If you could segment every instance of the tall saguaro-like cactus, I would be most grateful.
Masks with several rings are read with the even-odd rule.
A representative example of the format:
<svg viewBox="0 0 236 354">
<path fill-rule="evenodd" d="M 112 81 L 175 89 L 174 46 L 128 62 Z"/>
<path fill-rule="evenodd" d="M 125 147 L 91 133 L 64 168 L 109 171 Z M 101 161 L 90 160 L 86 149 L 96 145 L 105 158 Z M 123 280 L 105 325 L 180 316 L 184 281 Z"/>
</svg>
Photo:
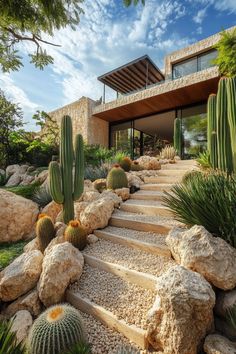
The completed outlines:
<svg viewBox="0 0 236 354">
<path fill-rule="evenodd" d="M 216 102 L 217 98 L 216 94 L 211 94 L 208 99 L 207 110 L 207 131 L 208 145 L 208 149 L 210 156 L 210 160 L 213 168 L 217 168 L 218 164 L 217 142 L 217 129 L 216 108 Z"/>
<path fill-rule="evenodd" d="M 63 219 L 66 224 L 70 221 L 74 219 L 74 201 L 80 198 L 81 194 L 83 193 L 84 183 L 84 158 L 83 139 L 80 134 L 76 135 L 75 142 L 75 151 L 73 147 L 72 124 L 70 116 L 63 116 L 61 124 L 61 131 L 60 154 L 60 163 L 52 161 L 49 166 L 50 192 L 54 201 L 59 204 L 63 204 Z M 73 166 L 74 168 L 74 177 L 73 174 Z"/>
<path fill-rule="evenodd" d="M 229 123 L 231 140 L 232 152 L 232 157 L 233 163 L 234 173 L 236 173 L 236 77 L 232 78 L 227 79 L 227 95 L 228 115 L 228 119 Z"/>
<path fill-rule="evenodd" d="M 230 173 L 233 171 L 232 150 L 231 143 L 230 130 L 228 118 L 227 101 L 227 93 L 226 89 L 227 83 L 227 78 L 221 78 L 219 82 L 217 97 L 217 107 L 216 111 L 217 115 L 217 135 L 218 157 L 218 167 L 222 170 L 228 172 L 226 173 Z"/>
<path fill-rule="evenodd" d="M 182 145 L 181 138 L 181 120 L 178 118 L 176 118 L 174 122 L 174 147 L 177 152 L 177 153 L 180 157 L 181 153 L 181 143 Z"/>
</svg>

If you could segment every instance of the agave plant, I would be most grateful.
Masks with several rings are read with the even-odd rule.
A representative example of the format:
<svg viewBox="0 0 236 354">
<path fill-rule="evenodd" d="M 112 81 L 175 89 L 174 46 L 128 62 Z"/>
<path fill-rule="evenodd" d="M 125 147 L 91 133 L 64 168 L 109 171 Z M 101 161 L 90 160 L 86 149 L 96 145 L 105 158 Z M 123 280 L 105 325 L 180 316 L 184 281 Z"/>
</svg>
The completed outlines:
<svg viewBox="0 0 236 354">
<path fill-rule="evenodd" d="M 26 350 L 23 344 L 17 342 L 15 333 L 11 331 L 12 324 L 11 322 L 7 322 L 3 321 L 5 322 L 0 322 L 0 354 L 25 354 Z"/>
<path fill-rule="evenodd" d="M 176 185 L 172 188 L 170 193 L 165 192 L 165 196 L 163 199 L 165 205 L 171 209 L 176 219 L 177 220 L 184 223 L 189 226 L 198 225 L 202 225 L 211 233 L 222 238 L 234 247 L 236 248 L 236 223 L 235 219 L 236 211 L 236 176 L 228 176 L 222 172 L 216 171 L 211 171 L 207 173 L 195 173 L 183 183 Z"/>
<path fill-rule="evenodd" d="M 73 348 L 68 351 L 67 351 L 62 354 L 90 354 L 91 352 L 91 348 L 90 344 L 84 343 L 79 343 L 77 344 L 76 344 Z"/>
<path fill-rule="evenodd" d="M 37 188 L 34 193 L 32 199 L 35 202 L 41 207 L 43 207 L 50 203 L 52 201 L 52 197 L 49 190 L 49 186 L 46 184 L 44 184 L 44 185 Z"/>
<path fill-rule="evenodd" d="M 210 159 L 210 155 L 208 151 L 206 151 L 204 152 L 199 154 L 199 156 L 196 160 L 200 165 L 203 169 L 212 168 L 212 165 Z"/>
<path fill-rule="evenodd" d="M 85 173 L 84 178 L 89 180 L 94 181 L 98 179 L 106 178 L 109 170 L 109 168 L 107 164 L 104 164 L 98 167 L 88 166 L 85 169 Z"/>
</svg>

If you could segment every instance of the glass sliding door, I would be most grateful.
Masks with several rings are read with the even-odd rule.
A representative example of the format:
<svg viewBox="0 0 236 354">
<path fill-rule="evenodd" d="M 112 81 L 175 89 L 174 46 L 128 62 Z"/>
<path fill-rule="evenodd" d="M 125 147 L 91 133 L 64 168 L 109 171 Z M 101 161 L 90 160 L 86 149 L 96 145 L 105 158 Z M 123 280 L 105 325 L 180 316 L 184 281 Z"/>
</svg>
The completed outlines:
<svg viewBox="0 0 236 354">
<path fill-rule="evenodd" d="M 190 158 L 194 158 L 198 156 L 200 152 L 206 151 L 207 147 L 207 121 L 206 104 L 200 105 L 189 108 L 182 109 L 181 117 L 182 119 L 182 153 L 184 158 L 186 159 Z"/>
<path fill-rule="evenodd" d="M 110 126 L 110 146 L 114 148 L 115 148 L 116 151 L 123 151 L 130 155 L 131 157 L 133 154 L 133 134 L 132 123 L 131 121 L 123 123 Z"/>
</svg>

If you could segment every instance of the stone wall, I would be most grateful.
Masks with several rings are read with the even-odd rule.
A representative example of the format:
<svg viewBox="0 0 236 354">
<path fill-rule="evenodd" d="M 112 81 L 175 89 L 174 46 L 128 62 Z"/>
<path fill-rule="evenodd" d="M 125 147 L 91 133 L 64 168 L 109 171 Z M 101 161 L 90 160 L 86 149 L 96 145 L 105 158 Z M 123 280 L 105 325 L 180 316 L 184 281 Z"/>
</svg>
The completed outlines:
<svg viewBox="0 0 236 354">
<path fill-rule="evenodd" d="M 107 122 L 100 119 L 92 116 L 92 112 L 93 108 L 97 105 L 97 102 L 90 99 L 86 97 L 83 97 L 78 100 L 70 104 L 64 106 L 49 113 L 49 115 L 57 121 L 59 125 L 63 116 L 68 114 L 72 119 L 74 136 L 79 133 L 81 133 L 83 137 L 85 142 L 89 144 L 99 144 L 106 147 L 108 146 L 109 127 Z"/>
<path fill-rule="evenodd" d="M 180 50 L 173 52 L 165 57 L 165 73 L 166 77 L 170 76 L 172 72 L 172 64 L 173 64 L 179 61 L 187 59 L 195 55 L 211 49 L 219 40 L 220 38 L 220 33 L 211 36 Z M 236 26 L 233 27 L 228 29 L 230 31 L 236 28 Z"/>
</svg>

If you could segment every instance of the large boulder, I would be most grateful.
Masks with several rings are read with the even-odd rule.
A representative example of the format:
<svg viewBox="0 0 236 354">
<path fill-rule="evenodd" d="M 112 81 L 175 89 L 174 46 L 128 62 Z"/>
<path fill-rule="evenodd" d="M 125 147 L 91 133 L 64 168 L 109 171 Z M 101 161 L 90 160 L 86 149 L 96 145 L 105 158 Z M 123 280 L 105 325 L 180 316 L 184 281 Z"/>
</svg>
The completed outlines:
<svg viewBox="0 0 236 354">
<path fill-rule="evenodd" d="M 137 160 L 142 168 L 146 170 L 159 170 L 161 169 L 161 165 L 157 158 L 148 156 L 141 156 L 141 157 L 137 159 Z"/>
<path fill-rule="evenodd" d="M 130 192 L 129 188 L 118 188 L 120 189 L 116 189 L 114 192 L 120 197 L 121 197 L 122 201 L 124 201 L 128 200 L 130 196 Z"/>
<path fill-rule="evenodd" d="M 33 239 L 24 246 L 24 251 L 25 253 L 30 252 L 34 250 L 39 250 L 40 248 L 38 240 L 38 238 L 36 237 Z"/>
<path fill-rule="evenodd" d="M 15 165 L 11 165 L 7 166 L 6 171 L 6 177 L 8 178 L 12 175 L 17 172 L 19 173 L 20 166 L 17 164 L 13 164 Z"/>
<path fill-rule="evenodd" d="M 26 253 L 24 253 L 16 259 L 0 273 L 0 299 L 6 302 L 16 300 L 19 296 L 23 295 L 35 287 L 39 279 L 42 268 L 43 255 L 40 251 L 36 250 Z"/>
<path fill-rule="evenodd" d="M 101 198 L 87 205 L 87 206 L 80 214 L 80 221 L 83 226 L 87 229 L 88 233 L 92 233 L 95 229 L 103 228 L 107 226 L 113 212 L 114 208 L 114 201 L 111 199 Z M 114 193 L 111 194 L 113 194 L 117 197 Z"/>
<path fill-rule="evenodd" d="M 55 222 L 58 215 L 62 210 L 62 205 L 60 204 L 58 204 L 54 201 L 52 201 L 44 207 L 42 211 L 42 213 L 46 214 L 47 215 L 52 218 L 53 222 Z"/>
<path fill-rule="evenodd" d="M 16 165 L 9 165 L 6 169 L 6 177 L 9 178 L 6 184 L 7 187 L 17 186 L 23 179 L 24 181 L 24 177 L 29 166 L 27 165 L 20 165 L 14 164 Z"/>
<path fill-rule="evenodd" d="M 2 314 L 8 318 L 12 317 L 15 313 L 21 310 L 26 310 L 30 312 L 32 316 L 36 317 L 40 314 L 42 309 L 42 305 L 39 299 L 38 293 L 37 289 L 35 289 L 20 297 L 9 305 L 8 304 L 7 308 L 2 311 Z"/>
<path fill-rule="evenodd" d="M 141 188 L 139 187 L 144 183 L 139 176 L 138 177 L 135 173 L 131 172 L 126 172 L 127 177 L 128 181 L 128 186 L 131 187 L 133 186 L 137 188 Z"/>
<path fill-rule="evenodd" d="M 76 220 L 80 220 L 80 216 L 81 214 L 86 208 L 89 204 L 89 202 L 75 202 L 74 205 L 74 212 L 75 218 Z"/>
<path fill-rule="evenodd" d="M 80 276 L 81 276 L 84 263 L 83 257 L 80 251 L 74 247 L 69 242 L 65 242 L 57 245 L 45 251 L 45 256 L 43 262 L 42 271 L 38 285 L 39 297 L 43 304 L 47 307 L 62 301 L 63 300 L 65 291 L 69 284 L 79 280 Z"/>
<path fill-rule="evenodd" d="M 155 303 L 149 313 L 148 339 L 155 349 L 159 350 L 164 354 L 196 354 L 202 340 L 211 328 L 213 321 L 213 309 L 215 302 L 215 295 L 210 284 L 199 274 L 178 265 L 172 267 L 165 273 L 157 279 L 156 289 L 158 294 Z"/>
<path fill-rule="evenodd" d="M 213 335 L 208 335 L 205 340 L 204 346 L 204 350 L 206 354 L 236 354 L 236 343 L 231 342 L 231 341 L 224 337 L 220 335 L 216 334 L 211 334 Z"/>
<path fill-rule="evenodd" d="M 22 176 L 17 173 L 13 173 L 15 174 L 11 175 L 6 184 L 6 187 L 11 187 L 18 186 L 20 183 L 22 179 Z"/>
<path fill-rule="evenodd" d="M 23 186 L 31 184 L 33 181 L 34 183 L 35 177 L 27 174 L 24 174 L 21 178 L 20 186 L 21 185 Z M 12 178 L 14 176 L 13 174 Z"/>
<path fill-rule="evenodd" d="M 29 311 L 25 310 L 19 310 L 12 319 L 12 329 L 11 327 L 12 332 L 15 332 L 17 341 L 18 343 L 23 342 L 27 339 L 29 332 L 30 329 L 33 323 L 33 320 L 31 315 Z"/>
<path fill-rule="evenodd" d="M 7 191 L 3 189 L 0 189 L 0 242 L 8 242 L 15 241 L 26 238 L 32 233 L 37 216 L 39 212 L 38 205 L 35 203 L 27 199 Z"/>
<path fill-rule="evenodd" d="M 47 169 L 46 169 L 42 171 L 36 176 L 38 177 L 35 177 L 35 182 L 38 182 L 42 184 L 43 183 L 48 179 L 48 175 L 49 173 Z"/>
<path fill-rule="evenodd" d="M 104 190 L 100 195 L 100 199 L 112 201 L 113 202 L 113 206 L 114 208 L 118 208 L 120 205 L 122 201 L 121 197 L 117 195 L 117 194 L 110 190 Z"/>
<path fill-rule="evenodd" d="M 222 239 L 211 235 L 203 226 L 196 225 L 186 231 L 182 229 L 174 228 L 169 234 L 166 239 L 166 242 L 169 247 L 174 258 L 178 263 L 185 267 L 193 270 L 201 274 L 212 284 L 221 289 L 228 290 L 233 289 L 236 285 L 236 250 Z"/>
<path fill-rule="evenodd" d="M 100 193 L 96 190 L 88 190 L 90 191 L 85 191 L 82 195 L 80 199 L 80 202 L 92 202 L 100 198 Z"/>
</svg>

